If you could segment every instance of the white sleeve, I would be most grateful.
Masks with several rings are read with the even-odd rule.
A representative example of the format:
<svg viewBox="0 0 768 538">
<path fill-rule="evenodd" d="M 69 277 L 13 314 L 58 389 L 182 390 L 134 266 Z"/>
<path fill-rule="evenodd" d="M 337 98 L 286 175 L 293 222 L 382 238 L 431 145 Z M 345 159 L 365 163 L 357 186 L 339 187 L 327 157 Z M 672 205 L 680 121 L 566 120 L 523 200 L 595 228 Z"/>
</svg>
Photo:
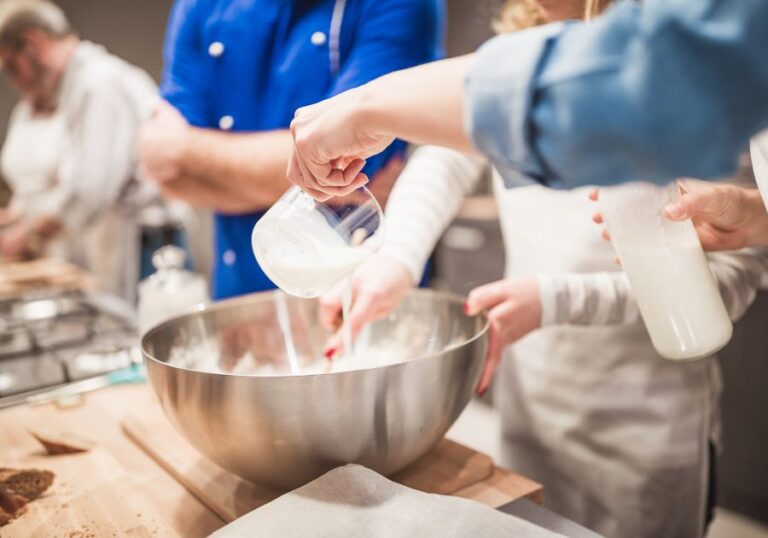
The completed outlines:
<svg viewBox="0 0 768 538">
<path fill-rule="evenodd" d="M 542 326 L 567 324 L 576 325 L 610 325 L 638 323 L 641 319 L 637 304 L 632 295 L 628 280 L 624 272 L 605 272 L 599 273 L 548 275 L 538 275 L 542 305 Z M 708 254 L 710 267 L 717 282 L 727 310 L 733 322 L 740 319 L 754 300 L 758 289 L 768 286 L 768 249 L 762 248 Z"/>
<path fill-rule="evenodd" d="M 741 318 L 754 301 L 757 291 L 768 287 L 768 248 L 749 248 L 731 252 L 709 253 L 710 266 L 717 282 L 726 307 L 732 320 L 736 321 Z"/>
<path fill-rule="evenodd" d="M 605 325 L 632 324 L 641 321 L 639 310 L 631 292 L 628 280 L 624 272 L 600 272 L 598 273 L 571 273 L 538 275 L 542 308 L 542 326 L 557 325 Z"/>
<path fill-rule="evenodd" d="M 768 129 L 758 134 L 751 140 L 750 147 L 750 153 L 754 175 L 765 205 L 768 209 Z"/>
<path fill-rule="evenodd" d="M 406 267 L 416 282 L 420 281 L 425 264 L 441 235 L 458 212 L 464 199 L 480 181 L 485 164 L 484 160 L 451 150 L 432 146 L 425 146 L 417 149 L 411 157 L 392 190 L 386 209 L 385 240 L 381 253 Z"/>
<path fill-rule="evenodd" d="M 74 124 L 70 126 L 70 143 L 64 153 L 59 169 L 59 188 L 62 192 L 60 206 L 56 208 L 57 216 L 69 227 L 78 228 L 86 224 L 99 213 L 115 205 L 134 174 L 136 163 L 136 137 L 140 119 L 122 89 L 105 81 L 84 92 L 77 105 Z"/>
</svg>

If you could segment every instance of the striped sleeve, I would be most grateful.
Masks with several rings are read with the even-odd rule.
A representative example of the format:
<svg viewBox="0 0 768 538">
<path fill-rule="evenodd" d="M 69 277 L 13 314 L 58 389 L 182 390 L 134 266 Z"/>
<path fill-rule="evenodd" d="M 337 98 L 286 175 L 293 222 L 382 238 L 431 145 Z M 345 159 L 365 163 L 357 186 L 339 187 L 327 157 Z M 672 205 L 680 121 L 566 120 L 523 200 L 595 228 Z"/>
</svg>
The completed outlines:
<svg viewBox="0 0 768 538">
<path fill-rule="evenodd" d="M 480 181 L 485 164 L 483 160 L 451 150 L 430 146 L 425 146 L 417 149 L 411 157 L 391 193 L 386 210 L 386 228 L 385 241 L 381 253 L 404 266 L 413 277 L 415 283 L 420 281 L 424 266 L 441 235 L 458 212 L 464 199 Z"/>
<path fill-rule="evenodd" d="M 538 275 L 542 305 L 542 326 L 555 325 L 606 325 L 633 324 L 641 321 L 638 306 L 631 293 L 629 282 L 624 272 L 604 272 L 600 273 L 545 275 Z M 768 249 L 762 248 L 708 254 L 710 267 L 715 277 L 726 308 L 733 322 L 740 319 L 755 299 L 757 291 L 768 286 Z"/>
</svg>

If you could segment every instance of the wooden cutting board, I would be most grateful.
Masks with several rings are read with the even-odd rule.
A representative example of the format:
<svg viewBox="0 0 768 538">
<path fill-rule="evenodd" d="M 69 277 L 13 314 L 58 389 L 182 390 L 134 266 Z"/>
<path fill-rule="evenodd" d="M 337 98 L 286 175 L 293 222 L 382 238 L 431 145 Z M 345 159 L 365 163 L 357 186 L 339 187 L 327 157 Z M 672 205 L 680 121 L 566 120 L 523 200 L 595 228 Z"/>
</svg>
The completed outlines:
<svg viewBox="0 0 768 538">
<path fill-rule="evenodd" d="M 226 471 L 197 452 L 174 428 L 158 408 L 153 414 L 144 408 L 141 415 L 129 417 L 122 421 L 124 432 L 192 493 L 226 522 L 230 522 L 286 492 L 252 483 Z M 430 493 L 453 494 L 490 477 L 495 470 L 491 458 L 444 438 L 431 452 L 407 468 L 393 475 L 392 479 L 404 485 Z"/>
<path fill-rule="evenodd" d="M 0 297 L 14 295 L 36 287 L 54 287 L 62 289 L 88 289 L 93 287 L 93 279 L 82 269 L 66 261 L 55 258 L 42 258 L 34 260 L 19 262 L 0 261 Z"/>
<path fill-rule="evenodd" d="M 0 454 L 0 467 L 49 469 L 55 473 L 54 483 L 43 496 L 29 504 L 27 512 L 12 522 L 0 528 L 0 535 L 4 538 L 58 537 L 71 538 L 95 538 L 118 536 L 145 537 L 178 537 L 177 533 L 156 510 L 153 504 L 132 482 L 131 478 L 109 452 L 101 447 L 85 453 L 55 456 L 49 456 L 37 449 L 24 453 L 18 449 Z"/>
</svg>

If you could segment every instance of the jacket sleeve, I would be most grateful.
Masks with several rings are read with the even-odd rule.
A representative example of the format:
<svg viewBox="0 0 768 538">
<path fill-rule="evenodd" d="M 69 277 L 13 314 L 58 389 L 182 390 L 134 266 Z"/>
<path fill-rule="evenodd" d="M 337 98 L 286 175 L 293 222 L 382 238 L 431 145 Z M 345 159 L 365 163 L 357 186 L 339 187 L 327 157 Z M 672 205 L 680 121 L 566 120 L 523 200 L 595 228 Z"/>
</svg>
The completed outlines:
<svg viewBox="0 0 768 538">
<path fill-rule="evenodd" d="M 206 92 L 207 68 L 209 64 L 206 45 L 203 41 L 200 17 L 201 11 L 209 3 L 204 0 L 176 0 L 170 14 L 163 51 L 164 65 L 160 90 L 163 97 L 178 109 L 191 125 L 199 127 L 207 127 L 210 99 Z"/>
<path fill-rule="evenodd" d="M 489 157 L 506 179 L 515 169 L 549 185 L 567 187 L 590 184 L 609 184 L 637 180 L 664 182 L 680 177 L 717 178 L 728 176 L 737 166 L 739 155 L 752 135 L 768 126 L 768 62 L 764 61 L 768 44 L 768 3 L 764 0 L 646 0 L 642 3 L 621 2 L 593 22 L 555 24 L 497 37 L 480 49 L 466 82 L 466 126 L 476 146 Z"/>
<path fill-rule="evenodd" d="M 70 127 L 70 139 L 59 166 L 56 192 L 52 193 L 51 200 L 54 207 L 48 208 L 48 212 L 57 216 L 66 226 L 77 229 L 89 223 L 95 216 L 116 204 L 128 183 L 134 176 L 136 161 L 136 134 L 140 119 L 131 106 L 129 98 L 117 84 L 104 81 L 86 90 L 79 100 L 74 123 Z"/>
</svg>

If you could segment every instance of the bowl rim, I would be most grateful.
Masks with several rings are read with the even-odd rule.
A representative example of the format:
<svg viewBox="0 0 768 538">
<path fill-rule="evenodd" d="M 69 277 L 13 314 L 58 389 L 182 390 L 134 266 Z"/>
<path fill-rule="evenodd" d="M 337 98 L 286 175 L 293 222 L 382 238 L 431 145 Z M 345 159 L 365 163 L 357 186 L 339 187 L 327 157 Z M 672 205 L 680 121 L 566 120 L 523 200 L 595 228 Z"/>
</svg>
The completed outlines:
<svg viewBox="0 0 768 538">
<path fill-rule="evenodd" d="M 145 342 L 155 333 L 160 331 L 165 327 L 180 320 L 211 311 L 221 310 L 234 304 L 248 302 L 258 296 L 271 295 L 284 292 L 277 289 L 263 291 L 214 302 L 199 303 L 182 313 L 154 326 L 141 337 L 140 347 L 143 358 L 156 363 L 160 366 L 191 373 L 238 378 L 279 379 L 310 379 L 320 377 L 349 374 L 361 374 L 365 372 L 390 368 L 437 358 L 441 355 L 459 346 L 470 345 L 486 335 L 490 328 L 490 321 L 486 312 L 481 312 L 474 317 L 481 317 L 483 323 L 481 328 L 477 333 L 460 344 L 453 346 L 448 346 L 444 349 L 436 352 L 426 354 L 401 362 L 379 366 L 334 372 L 325 372 L 310 374 L 251 375 L 225 372 L 215 372 L 193 369 L 168 363 L 155 357 L 146 350 Z M 430 295 L 446 299 L 454 303 L 463 303 L 465 298 L 455 293 L 446 291 L 421 288 L 414 288 L 409 291 L 407 296 L 412 295 Z"/>
</svg>

